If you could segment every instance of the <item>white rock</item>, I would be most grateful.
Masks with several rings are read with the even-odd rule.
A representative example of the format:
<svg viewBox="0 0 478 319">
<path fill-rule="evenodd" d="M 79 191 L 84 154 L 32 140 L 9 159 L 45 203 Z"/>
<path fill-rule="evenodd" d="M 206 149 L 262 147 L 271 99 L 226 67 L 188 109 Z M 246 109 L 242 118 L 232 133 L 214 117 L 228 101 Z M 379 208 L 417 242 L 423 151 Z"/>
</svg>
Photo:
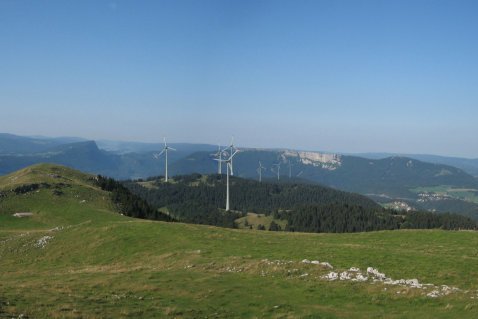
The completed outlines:
<svg viewBox="0 0 478 319">
<path fill-rule="evenodd" d="M 342 272 L 341 271 L 339 278 L 341 280 L 351 280 L 352 278 L 350 274 L 346 271 Z"/>
<path fill-rule="evenodd" d="M 331 281 L 337 280 L 338 278 L 338 273 L 334 272 L 331 272 L 326 275 L 322 276 L 321 278 Z"/>
<path fill-rule="evenodd" d="M 326 262 L 322 262 L 319 264 L 327 268 L 332 269 L 333 269 L 333 267 L 330 263 Z"/>
</svg>

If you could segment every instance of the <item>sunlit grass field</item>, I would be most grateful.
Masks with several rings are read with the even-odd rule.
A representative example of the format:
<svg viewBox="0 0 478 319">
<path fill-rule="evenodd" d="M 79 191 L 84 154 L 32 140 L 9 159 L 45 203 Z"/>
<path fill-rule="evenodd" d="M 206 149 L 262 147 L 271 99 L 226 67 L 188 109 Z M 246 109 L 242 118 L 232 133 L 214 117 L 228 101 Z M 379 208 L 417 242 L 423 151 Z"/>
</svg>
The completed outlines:
<svg viewBox="0 0 478 319">
<path fill-rule="evenodd" d="M 73 178 L 69 169 L 58 174 L 71 180 L 61 196 L 53 196 L 48 188 L 22 195 L 3 197 L 0 202 L 0 317 L 59 318 L 330 318 L 478 318 L 478 232 L 427 231 L 390 231 L 349 234 L 310 234 L 224 229 L 206 226 L 136 220 L 116 214 L 107 193 L 93 187 L 85 177 Z M 302 263 L 303 259 L 326 261 L 334 265 L 334 271 L 346 270 L 353 266 L 364 270 L 371 266 L 395 279 L 417 279 L 421 282 L 458 287 L 460 291 L 436 298 L 430 298 L 420 289 L 386 285 L 380 282 L 326 281 L 320 277 L 331 271 L 318 265 Z M 51 170 L 53 166 L 39 166 L 34 178 Z M 12 217 L 13 212 L 32 212 L 34 216 L 22 218 Z M 1 180 L 4 190 L 12 187 L 5 182 L 14 175 Z"/>
</svg>

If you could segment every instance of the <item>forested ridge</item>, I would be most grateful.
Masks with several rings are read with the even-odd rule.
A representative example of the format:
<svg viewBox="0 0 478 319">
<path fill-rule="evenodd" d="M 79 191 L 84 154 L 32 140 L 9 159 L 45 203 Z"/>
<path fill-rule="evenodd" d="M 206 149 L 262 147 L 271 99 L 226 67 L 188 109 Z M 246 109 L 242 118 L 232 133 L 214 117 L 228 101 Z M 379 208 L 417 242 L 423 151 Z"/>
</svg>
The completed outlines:
<svg viewBox="0 0 478 319">
<path fill-rule="evenodd" d="M 399 212 L 385 209 L 367 197 L 317 185 L 290 183 L 259 182 L 235 177 L 231 177 L 230 196 L 231 212 L 224 212 L 226 194 L 225 177 L 220 175 L 209 175 L 191 174 L 193 175 L 177 176 L 169 183 L 164 183 L 161 177 L 155 177 L 144 180 L 122 182 L 126 187 L 156 209 L 164 210 L 179 221 L 228 227 L 235 227 L 235 220 L 249 212 L 271 215 L 277 219 L 287 220 L 286 231 L 321 232 L 351 232 L 398 229 L 405 228 L 477 229 L 476 222 L 466 217 L 455 214 L 438 214 L 427 212 Z"/>
</svg>

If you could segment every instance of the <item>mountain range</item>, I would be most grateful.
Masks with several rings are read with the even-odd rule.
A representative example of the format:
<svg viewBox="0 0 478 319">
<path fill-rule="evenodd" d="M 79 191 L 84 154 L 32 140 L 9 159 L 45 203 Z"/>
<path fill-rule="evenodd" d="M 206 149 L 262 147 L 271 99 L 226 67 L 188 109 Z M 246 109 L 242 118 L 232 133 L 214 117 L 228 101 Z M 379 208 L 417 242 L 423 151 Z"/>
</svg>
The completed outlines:
<svg viewBox="0 0 478 319">
<path fill-rule="evenodd" d="M 257 169 L 259 161 L 266 167 L 262 177 L 269 180 L 277 180 L 277 171 L 272 171 L 273 164 L 280 164 L 280 179 L 299 178 L 306 182 L 320 184 L 342 190 L 364 194 L 387 207 L 407 210 L 422 209 L 443 212 L 447 211 L 460 213 L 478 218 L 478 179 L 460 167 L 428 162 L 409 157 L 397 156 L 386 157 L 375 155 L 368 158 L 359 156 L 290 150 L 280 150 L 241 148 L 241 152 L 234 158 L 234 175 L 246 178 L 257 178 Z M 164 158 L 155 159 L 153 155 L 161 150 L 164 144 L 105 141 L 98 142 L 69 137 L 62 138 L 26 137 L 0 133 L 0 174 L 6 174 L 36 163 L 48 162 L 64 165 L 87 172 L 113 177 L 119 179 L 136 179 L 164 175 Z M 172 175 L 196 173 L 208 174 L 217 172 L 218 168 L 211 154 L 217 151 L 217 145 L 179 143 L 170 145 L 178 151 L 169 153 L 169 170 Z M 449 158 L 444 158 L 454 163 L 459 161 Z M 437 161 L 441 157 L 432 157 Z M 467 163 L 474 163 L 463 159 Z"/>
</svg>

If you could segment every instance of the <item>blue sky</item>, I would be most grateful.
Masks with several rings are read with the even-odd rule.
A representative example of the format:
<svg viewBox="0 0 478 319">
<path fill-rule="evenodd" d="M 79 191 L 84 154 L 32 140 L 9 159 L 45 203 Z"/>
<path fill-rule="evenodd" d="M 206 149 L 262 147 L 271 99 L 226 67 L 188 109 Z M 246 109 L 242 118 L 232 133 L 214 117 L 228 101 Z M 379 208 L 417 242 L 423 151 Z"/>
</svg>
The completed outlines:
<svg viewBox="0 0 478 319">
<path fill-rule="evenodd" d="M 163 136 L 174 142 L 226 143 L 233 134 L 239 145 L 258 147 L 281 147 L 346 152 L 370 152 L 427 153 L 473 157 L 478 157 L 478 1 L 339 1 L 259 1 L 182 1 L 30 1 L 0 0 L 0 131 L 24 135 L 77 136 L 95 139 L 111 139 L 145 141 L 161 141 Z"/>
</svg>

